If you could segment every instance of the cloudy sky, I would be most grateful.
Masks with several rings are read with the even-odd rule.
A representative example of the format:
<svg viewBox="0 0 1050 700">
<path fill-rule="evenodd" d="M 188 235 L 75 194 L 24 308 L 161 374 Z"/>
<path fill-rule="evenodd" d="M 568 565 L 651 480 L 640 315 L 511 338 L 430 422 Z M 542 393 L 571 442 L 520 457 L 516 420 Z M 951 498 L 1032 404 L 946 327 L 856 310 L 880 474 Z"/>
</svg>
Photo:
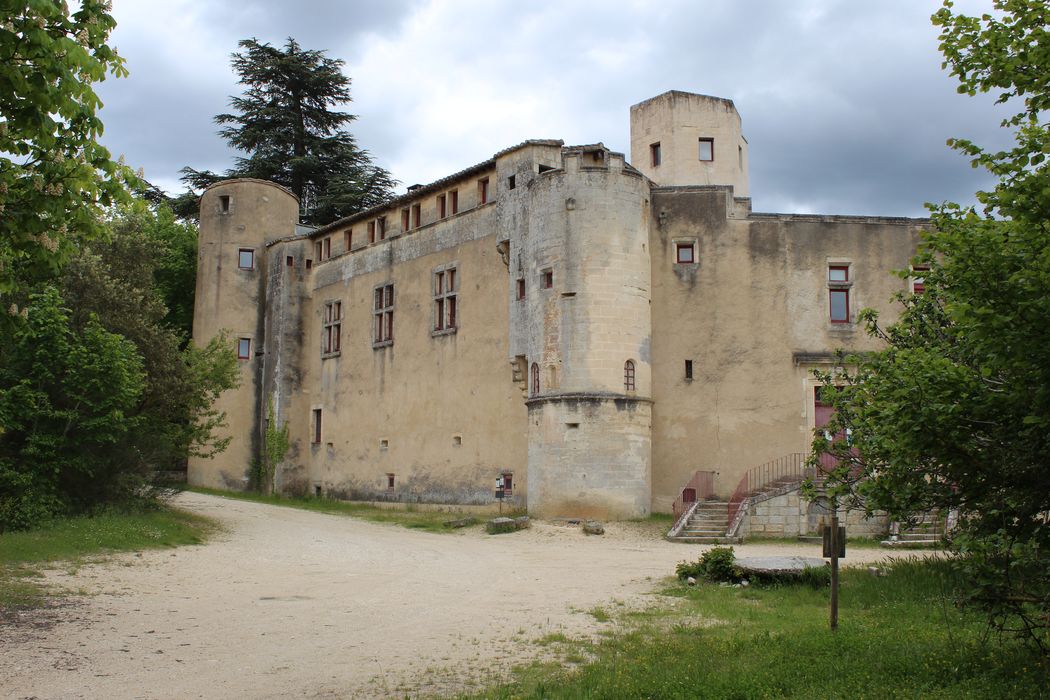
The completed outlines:
<svg viewBox="0 0 1050 700">
<path fill-rule="evenodd" d="M 179 191 L 178 170 L 184 166 L 221 171 L 232 165 L 233 154 L 215 133 L 214 115 L 228 110 L 228 97 L 240 91 L 228 61 L 239 39 L 252 37 L 279 45 L 292 36 L 305 48 L 322 49 L 345 62 L 352 86 L 355 137 L 403 184 L 426 183 L 490 157 L 495 151 L 529 138 L 560 138 L 569 143 L 601 142 L 629 155 L 628 106 L 673 88 L 734 99 L 750 144 L 751 188 L 755 211 L 922 216 L 924 201 L 972 201 L 972 192 L 991 183 L 944 143 L 950 135 L 992 146 L 1007 143 L 998 126 L 1003 113 L 988 96 L 972 98 L 955 94 L 956 82 L 941 69 L 936 30 L 928 20 L 940 0 L 662 0 L 517 0 L 114 0 L 113 13 L 119 24 L 110 41 L 127 61 L 130 78 L 103 82 L 97 89 L 104 101 L 105 144 L 170 192 Z M 992 0 L 959 0 L 956 7 L 973 14 L 989 10 Z"/>
</svg>

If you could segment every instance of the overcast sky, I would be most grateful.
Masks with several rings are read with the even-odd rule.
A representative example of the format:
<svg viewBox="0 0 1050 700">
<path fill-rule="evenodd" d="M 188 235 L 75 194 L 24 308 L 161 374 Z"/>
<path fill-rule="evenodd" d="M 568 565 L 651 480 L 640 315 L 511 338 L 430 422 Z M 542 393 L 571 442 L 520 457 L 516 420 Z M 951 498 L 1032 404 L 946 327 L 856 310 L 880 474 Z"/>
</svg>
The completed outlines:
<svg viewBox="0 0 1050 700">
<path fill-rule="evenodd" d="M 667 0 L 657 3 L 640 0 L 374 0 L 113 0 L 118 26 L 110 40 L 127 62 L 131 77 L 100 84 L 106 145 L 168 192 L 179 191 L 178 170 L 184 166 L 223 171 L 235 156 L 215 133 L 214 115 L 228 110 L 228 97 L 240 91 L 228 60 L 240 39 L 252 37 L 279 45 L 289 38 L 345 61 L 352 88 L 355 137 L 403 185 L 426 183 L 486 159 L 500 149 L 529 138 L 560 138 L 570 144 L 600 142 L 629 156 L 629 106 L 673 88 L 735 100 L 750 147 L 751 190 L 754 211 L 923 216 L 923 202 L 973 201 L 972 192 L 991 183 L 944 143 L 950 135 L 993 146 L 1008 142 L 998 126 L 1004 112 L 987 96 L 958 96 L 955 81 L 941 69 L 936 30 L 928 20 L 940 3 L 935 0 Z M 991 10 L 991 0 L 959 0 L 956 7 L 974 14 Z"/>
</svg>

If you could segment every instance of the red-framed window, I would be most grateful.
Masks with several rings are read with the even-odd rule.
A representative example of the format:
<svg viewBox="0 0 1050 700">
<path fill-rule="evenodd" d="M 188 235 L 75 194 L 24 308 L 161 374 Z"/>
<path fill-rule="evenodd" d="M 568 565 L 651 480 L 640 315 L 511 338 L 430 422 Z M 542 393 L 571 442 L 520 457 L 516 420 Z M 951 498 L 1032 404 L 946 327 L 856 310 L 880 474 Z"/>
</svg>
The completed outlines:
<svg viewBox="0 0 1050 700">
<path fill-rule="evenodd" d="M 387 284 L 376 287 L 374 291 L 374 313 L 373 346 L 377 347 L 394 343 L 393 341 L 394 284 Z"/>
<path fill-rule="evenodd" d="M 696 263 L 696 244 L 692 241 L 686 241 L 684 242 L 677 242 L 675 246 L 676 264 L 692 264 Z"/>
<path fill-rule="evenodd" d="M 553 272 L 550 270 L 546 270 L 542 272 L 542 284 L 543 288 L 547 289 L 551 289 L 553 286 Z"/>
<path fill-rule="evenodd" d="M 630 359 L 625 362 L 624 369 L 624 385 L 625 391 L 634 391 L 636 388 L 636 372 L 635 363 Z"/>
<path fill-rule="evenodd" d="M 502 475 L 504 487 L 504 491 L 506 496 L 512 495 L 513 489 L 513 472 L 503 472 Z"/>
<path fill-rule="evenodd" d="M 294 267 L 294 257 L 292 256 L 286 256 L 286 263 L 287 267 Z"/>
<path fill-rule="evenodd" d="M 478 197 L 479 205 L 488 203 L 489 185 L 489 178 L 483 178 L 478 181 Z"/>
<path fill-rule="evenodd" d="M 237 352 L 237 356 L 239 360 L 247 360 L 251 358 L 251 338 L 243 337 L 238 339 Z"/>
<path fill-rule="evenodd" d="M 828 266 L 829 304 L 829 318 L 832 323 L 850 323 L 850 290 L 849 265 L 836 265 Z"/>
<path fill-rule="evenodd" d="M 402 231 L 407 232 L 410 228 L 410 213 L 408 208 L 403 208 L 401 212 Z"/>
<path fill-rule="evenodd" d="M 413 228 L 419 228 L 421 225 L 421 204 L 417 203 L 412 206 L 412 210 Z"/>
<path fill-rule="evenodd" d="M 540 375 L 539 368 L 537 363 L 532 363 L 530 373 L 530 378 L 531 382 L 530 387 L 530 393 L 534 396 L 538 395 L 540 390 Z"/>
<path fill-rule="evenodd" d="M 386 234 L 386 217 L 382 216 L 377 219 L 377 231 L 379 240 L 385 240 Z"/>
<path fill-rule="evenodd" d="M 376 243 L 376 221 L 369 221 L 367 225 L 369 243 Z"/>
<path fill-rule="evenodd" d="M 238 250 L 238 268 L 242 270 L 254 270 L 254 249 L 242 248 Z"/>
<path fill-rule="evenodd" d="M 517 300 L 524 300 L 526 297 L 526 284 L 524 278 L 519 278 L 517 281 Z"/>
<path fill-rule="evenodd" d="M 451 190 L 449 193 L 449 204 L 450 212 L 453 216 L 458 213 L 459 206 L 458 197 L 458 190 Z"/>
<path fill-rule="evenodd" d="M 714 149 L 714 139 L 710 137 L 702 137 L 698 139 L 699 153 L 699 161 L 708 162 L 715 160 Z"/>
<path fill-rule="evenodd" d="M 436 197 L 438 216 L 439 219 L 442 219 L 446 217 L 446 194 L 441 194 Z"/>
<path fill-rule="evenodd" d="M 922 265 L 912 267 L 912 278 L 911 282 L 912 292 L 917 295 L 925 294 L 925 275 L 930 269 L 928 265 Z"/>
</svg>

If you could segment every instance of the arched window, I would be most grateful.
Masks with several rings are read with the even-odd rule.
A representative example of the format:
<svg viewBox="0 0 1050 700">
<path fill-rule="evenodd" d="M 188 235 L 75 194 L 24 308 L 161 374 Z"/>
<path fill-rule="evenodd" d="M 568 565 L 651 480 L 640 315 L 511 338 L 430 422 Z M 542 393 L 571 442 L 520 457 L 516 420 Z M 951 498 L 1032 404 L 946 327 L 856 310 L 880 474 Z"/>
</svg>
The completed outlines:
<svg viewBox="0 0 1050 700">
<path fill-rule="evenodd" d="M 533 363 L 531 366 L 531 395 L 538 395 L 540 388 L 540 377 L 539 368 L 537 363 Z"/>
<path fill-rule="evenodd" d="M 625 391 L 634 391 L 636 387 L 635 376 L 635 363 L 631 360 L 626 360 L 624 367 L 624 385 Z"/>
</svg>

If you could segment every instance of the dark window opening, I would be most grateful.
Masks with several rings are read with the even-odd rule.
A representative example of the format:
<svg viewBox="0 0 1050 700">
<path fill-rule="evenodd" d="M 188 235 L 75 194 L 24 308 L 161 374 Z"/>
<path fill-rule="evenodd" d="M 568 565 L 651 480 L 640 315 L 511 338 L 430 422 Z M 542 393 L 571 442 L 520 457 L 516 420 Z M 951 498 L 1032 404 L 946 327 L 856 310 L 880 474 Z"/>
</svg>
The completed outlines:
<svg viewBox="0 0 1050 700">
<path fill-rule="evenodd" d="M 537 363 L 532 363 L 530 372 L 531 382 L 531 395 L 538 395 L 540 390 L 540 383 L 539 368 Z"/>
<path fill-rule="evenodd" d="M 514 190 L 516 187 L 516 175 L 512 175 L 507 178 L 507 182 L 508 190 Z"/>
<path fill-rule="evenodd" d="M 685 380 L 693 380 L 693 360 L 685 360 Z"/>
<path fill-rule="evenodd" d="M 392 492 L 395 488 L 395 473 L 386 473 L 387 485 L 387 490 Z"/>
<path fill-rule="evenodd" d="M 406 208 L 401 210 L 402 231 L 407 232 L 410 228 L 410 217 L 409 210 L 410 209 Z"/>
<path fill-rule="evenodd" d="M 553 273 L 550 269 L 542 272 L 542 281 L 544 289 L 549 289 L 553 287 Z"/>
<path fill-rule="evenodd" d="M 442 194 L 437 196 L 437 200 L 438 218 L 442 219 L 446 217 L 446 195 Z"/>
<path fill-rule="evenodd" d="M 524 279 L 517 279 L 517 300 L 524 300 L 526 296 L 526 285 Z"/>
<path fill-rule="evenodd" d="M 319 445 L 322 441 L 322 409 L 318 408 L 312 410 L 313 418 L 313 438 L 312 442 Z"/>
<path fill-rule="evenodd" d="M 287 256 L 286 259 L 286 264 L 289 268 L 294 266 L 294 260 L 293 256 Z"/>
<path fill-rule="evenodd" d="M 452 190 L 449 194 L 449 205 L 451 214 L 454 215 L 458 213 L 458 190 Z"/>
<path fill-rule="evenodd" d="M 367 226 L 368 232 L 369 243 L 376 243 L 376 221 L 370 221 Z"/>
<path fill-rule="evenodd" d="M 661 165 L 661 144 L 657 142 L 650 145 L 651 166 L 656 167 Z"/>
<path fill-rule="evenodd" d="M 484 178 L 478 181 L 478 192 L 479 204 L 486 204 L 488 201 L 488 196 L 489 178 Z"/>
<path fill-rule="evenodd" d="M 221 214 L 228 214 L 230 210 L 231 198 L 229 195 L 220 195 L 219 197 L 220 209 Z"/>
<path fill-rule="evenodd" d="M 312 268 L 312 260 L 308 258 L 305 262 L 305 268 L 309 270 L 310 269 Z"/>
<path fill-rule="evenodd" d="M 509 472 L 505 472 L 502 474 L 503 482 L 503 486 L 505 495 L 512 495 L 513 487 L 513 473 Z"/>
<path fill-rule="evenodd" d="M 421 205 L 417 203 L 412 206 L 413 228 L 419 228 L 421 225 Z"/>
</svg>

